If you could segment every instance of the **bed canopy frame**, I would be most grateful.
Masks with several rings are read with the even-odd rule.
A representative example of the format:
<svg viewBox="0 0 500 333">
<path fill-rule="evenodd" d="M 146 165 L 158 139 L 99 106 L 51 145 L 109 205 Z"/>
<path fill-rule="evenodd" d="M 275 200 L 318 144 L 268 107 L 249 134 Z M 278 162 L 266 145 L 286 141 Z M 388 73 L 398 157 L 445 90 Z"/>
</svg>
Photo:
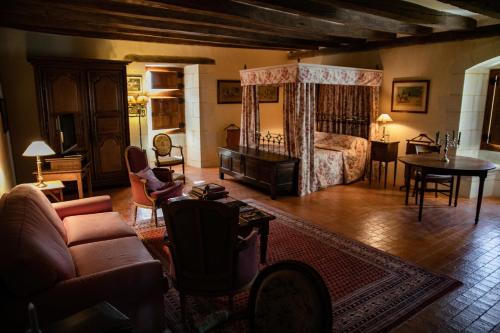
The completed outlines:
<svg viewBox="0 0 500 333">
<path fill-rule="evenodd" d="M 315 191 L 313 175 L 314 163 L 314 133 L 316 129 L 328 132 L 361 136 L 370 139 L 375 133 L 375 120 L 378 116 L 379 102 L 379 91 L 382 80 L 382 71 L 378 70 L 311 64 L 297 63 L 242 70 L 240 72 L 241 84 L 243 89 L 240 146 L 258 148 L 259 142 L 257 136 L 260 131 L 260 120 L 257 87 L 261 85 L 282 85 L 284 90 L 283 113 L 283 129 L 286 150 L 289 155 L 300 159 L 298 181 L 298 194 L 302 196 Z M 329 120 L 331 126 L 323 125 L 324 120 Z"/>
</svg>

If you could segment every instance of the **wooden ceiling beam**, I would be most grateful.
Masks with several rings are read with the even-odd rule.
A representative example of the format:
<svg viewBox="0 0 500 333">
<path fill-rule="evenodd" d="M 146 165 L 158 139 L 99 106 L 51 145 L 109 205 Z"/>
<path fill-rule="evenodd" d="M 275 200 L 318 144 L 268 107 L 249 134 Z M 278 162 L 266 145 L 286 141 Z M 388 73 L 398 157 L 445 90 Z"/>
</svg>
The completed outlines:
<svg viewBox="0 0 500 333">
<path fill-rule="evenodd" d="M 153 55 L 144 55 L 132 54 L 128 54 L 123 58 L 126 60 L 136 62 L 158 63 L 181 64 L 216 64 L 215 60 L 211 58 L 199 57 L 175 56 Z"/>
<path fill-rule="evenodd" d="M 328 34 L 310 33 L 304 30 L 296 30 L 263 24 L 253 21 L 223 17 L 219 17 L 206 13 L 179 10 L 167 9 L 153 5 L 147 6 L 136 1 L 118 0 L 105 1 L 99 0 L 58 0 L 57 2 L 53 0 L 42 0 L 36 2 L 62 6 L 63 3 L 69 9 L 91 11 L 96 13 L 109 14 L 130 18 L 149 19 L 163 22 L 167 24 L 183 23 L 194 24 L 198 27 L 215 27 L 226 28 L 237 31 L 241 31 L 254 32 L 266 35 L 293 38 L 305 39 L 315 41 L 338 43 L 356 43 L 365 42 L 364 38 L 356 37 L 331 35 L 331 30 Z M 386 35 L 381 36 L 378 34 L 379 37 L 390 37 Z"/>
<path fill-rule="evenodd" d="M 234 2 L 229 0 L 206 1 L 190 0 L 146 0 L 142 2 L 144 5 L 178 11 L 192 12 L 202 14 L 207 14 L 216 17 L 232 19 L 236 19 L 244 22 L 265 25 L 271 28 L 276 27 L 293 31 L 306 31 L 312 34 L 330 35 L 335 36 L 362 38 L 374 40 L 391 39 L 397 36 L 393 33 L 385 32 L 343 25 L 321 19 L 276 11 L 252 5 Z M 130 0 L 121 0 L 124 1 L 132 1 Z"/>
<path fill-rule="evenodd" d="M 326 2 L 322 3 L 312 1 L 308 2 L 301 0 L 234 0 L 235 2 L 256 5 L 262 7 L 286 12 L 304 16 L 309 16 L 334 22 L 338 22 L 363 28 L 388 32 L 393 33 L 398 33 L 412 35 L 424 35 L 432 33 L 433 29 L 429 27 L 408 23 L 401 22 L 393 19 L 377 16 L 372 14 L 355 11 L 350 9 L 340 8 Z"/>
<path fill-rule="evenodd" d="M 500 19 L 500 1 L 496 0 L 439 0 L 442 2 L 447 3 L 460 8 L 465 9 L 469 11 L 487 16 L 493 18 Z"/>
<path fill-rule="evenodd" d="M 324 48 L 313 51 L 295 51 L 289 52 L 288 58 L 291 59 L 315 57 L 315 56 L 339 54 L 340 53 L 369 51 L 378 49 L 425 44 L 459 41 L 465 40 L 498 36 L 500 35 L 500 24 L 483 26 L 470 31 L 466 30 L 462 31 L 448 31 L 440 32 L 427 36 L 419 36 L 401 37 L 391 41 L 378 41 L 366 42 L 365 44 L 357 46 L 349 46 L 333 48 Z"/>
<path fill-rule="evenodd" d="M 375 1 L 371 0 L 312 0 L 315 2 L 325 4 L 330 4 L 340 8 L 344 8 L 393 19 L 403 22 L 417 24 L 426 24 L 439 26 L 449 30 L 467 30 L 474 29 L 477 23 L 474 19 L 441 11 L 436 10 L 409 2 L 398 0 L 379 0 Z M 463 1 L 468 3 L 468 0 Z"/>
<path fill-rule="evenodd" d="M 94 13 L 90 13 L 83 11 L 62 8 L 56 5 L 49 8 L 32 3 L 29 1 L 18 0 L 18 3 L 29 3 L 29 8 L 12 8 L 5 6 L 5 11 L 14 15 L 28 15 L 32 16 L 34 22 L 43 18 L 48 21 L 61 20 L 72 22 L 77 22 L 84 24 L 90 21 L 94 24 L 113 29 L 123 29 L 121 32 L 134 33 L 130 30 L 137 30 L 141 33 L 147 32 L 149 34 L 169 38 L 182 37 L 186 38 L 203 36 L 209 40 L 221 38 L 233 39 L 239 43 L 239 41 L 244 41 L 292 47 L 298 49 L 316 49 L 320 46 L 337 46 L 340 44 L 331 42 L 330 43 L 313 41 L 303 39 L 278 37 L 251 32 L 241 31 L 235 31 L 230 29 L 213 27 L 201 27 L 191 24 L 169 23 L 147 19 L 131 18 L 127 18 L 106 14 Z"/>
</svg>

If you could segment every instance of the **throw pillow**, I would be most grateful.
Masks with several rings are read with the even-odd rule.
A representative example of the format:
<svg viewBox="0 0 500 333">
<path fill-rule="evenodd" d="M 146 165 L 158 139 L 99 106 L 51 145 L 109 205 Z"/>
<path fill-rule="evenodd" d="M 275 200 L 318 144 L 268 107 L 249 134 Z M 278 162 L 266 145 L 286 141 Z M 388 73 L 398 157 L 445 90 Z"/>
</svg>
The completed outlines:
<svg viewBox="0 0 500 333">
<path fill-rule="evenodd" d="M 159 180 L 155 175 L 153 171 L 150 167 L 147 167 L 142 170 L 134 174 L 139 177 L 147 180 L 146 187 L 147 185 L 148 190 L 153 191 L 157 191 L 161 190 L 165 188 L 167 184 Z"/>
</svg>

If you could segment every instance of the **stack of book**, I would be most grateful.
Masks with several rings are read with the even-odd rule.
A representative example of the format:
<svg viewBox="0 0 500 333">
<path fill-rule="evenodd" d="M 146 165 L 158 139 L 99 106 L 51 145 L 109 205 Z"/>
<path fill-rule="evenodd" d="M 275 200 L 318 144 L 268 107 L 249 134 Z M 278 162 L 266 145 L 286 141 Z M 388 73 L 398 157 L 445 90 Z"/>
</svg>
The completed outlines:
<svg viewBox="0 0 500 333">
<path fill-rule="evenodd" d="M 199 199 L 210 200 L 214 200 L 226 197 L 228 193 L 223 186 L 212 183 L 207 184 L 194 186 L 193 187 L 189 194 L 194 197 Z"/>
</svg>

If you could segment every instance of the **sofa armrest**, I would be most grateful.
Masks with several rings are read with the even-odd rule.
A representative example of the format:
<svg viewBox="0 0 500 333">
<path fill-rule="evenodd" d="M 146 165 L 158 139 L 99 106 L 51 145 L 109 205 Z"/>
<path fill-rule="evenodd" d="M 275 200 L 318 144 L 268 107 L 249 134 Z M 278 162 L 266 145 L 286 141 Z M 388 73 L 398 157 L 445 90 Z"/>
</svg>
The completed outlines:
<svg viewBox="0 0 500 333">
<path fill-rule="evenodd" d="M 156 260 L 142 262 L 71 279 L 60 282 L 55 287 L 36 296 L 33 301 L 41 313 L 39 317 L 51 321 L 60 319 L 89 307 L 100 302 L 107 301 L 122 311 L 120 305 L 128 306 L 145 302 L 154 302 L 163 318 L 163 295 L 166 290 L 165 283 L 160 262 Z"/>
<path fill-rule="evenodd" d="M 63 219 L 68 216 L 69 216 L 98 213 L 112 211 L 112 204 L 110 196 L 106 195 L 100 196 L 55 203 L 51 204 L 61 219 Z"/>
</svg>

